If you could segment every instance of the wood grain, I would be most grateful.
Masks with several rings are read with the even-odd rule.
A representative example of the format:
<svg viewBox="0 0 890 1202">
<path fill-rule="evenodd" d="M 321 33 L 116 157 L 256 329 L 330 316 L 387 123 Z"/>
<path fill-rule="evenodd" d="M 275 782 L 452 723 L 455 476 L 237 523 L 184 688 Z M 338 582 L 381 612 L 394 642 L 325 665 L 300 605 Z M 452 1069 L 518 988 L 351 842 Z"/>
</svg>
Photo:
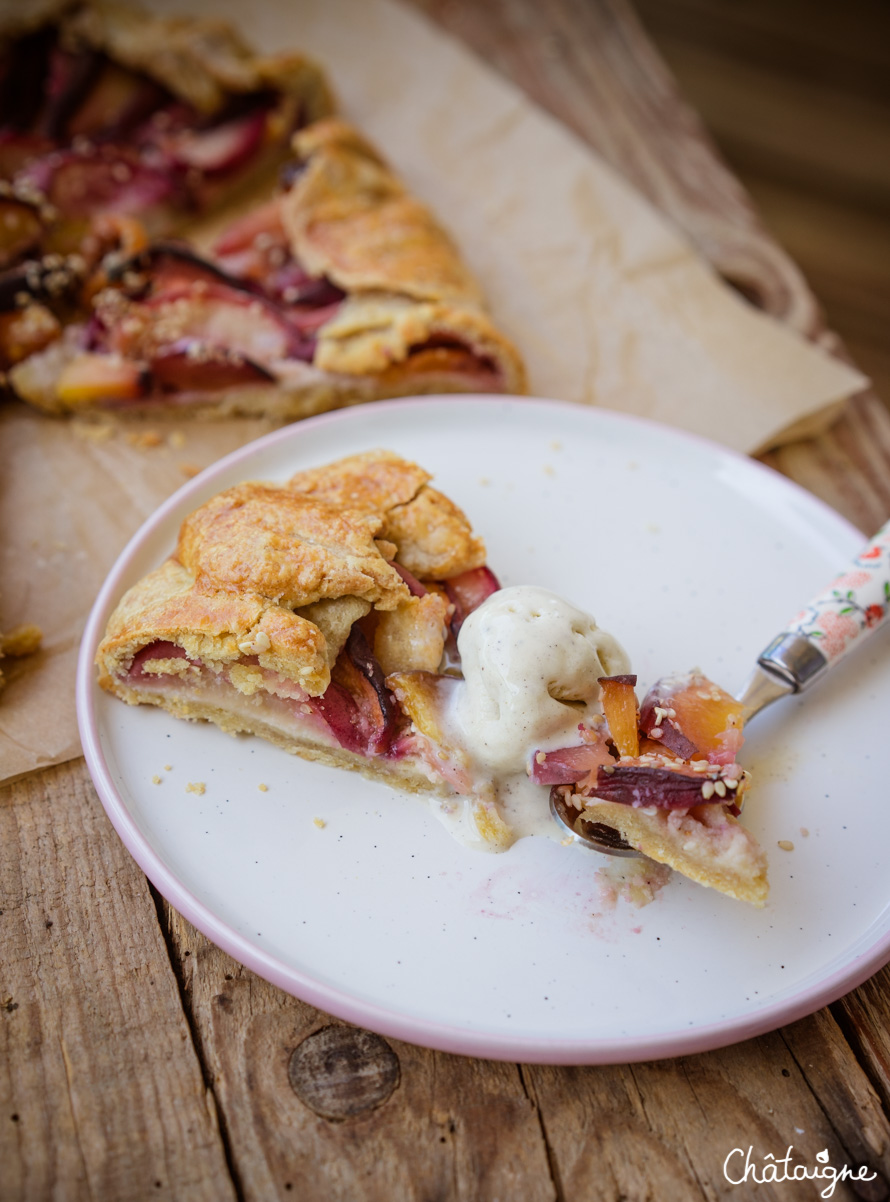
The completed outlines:
<svg viewBox="0 0 890 1202">
<path fill-rule="evenodd" d="M 305 1202 L 328 1202 L 332 1199 L 417 1200 L 454 1198 L 471 1200 L 520 1199 L 541 1202 L 555 1198 L 538 1112 L 525 1093 L 516 1066 L 451 1056 L 392 1040 L 385 1041 L 398 1061 L 399 1085 L 380 1103 L 337 1118 L 319 1115 L 317 1101 L 327 1090 L 324 1080 L 309 1088 L 305 1077 L 298 1097 L 289 1071 L 295 1052 L 337 1022 L 271 986 L 233 961 L 165 904 L 164 908 L 171 950 L 182 966 L 182 991 L 225 1121 L 233 1167 L 243 1196 L 256 1199 L 285 1198 L 295 1190 Z M 316 1073 L 327 1070 L 316 1060 Z"/>
<path fill-rule="evenodd" d="M 767 311 L 801 333 L 814 334 L 823 327 L 822 311 L 791 258 L 766 234 L 743 188 L 721 159 L 699 116 L 680 96 L 675 83 L 627 0 L 547 0 L 488 0 L 484 7 L 465 0 L 412 0 L 434 20 L 455 35 L 593 147 L 680 228 L 713 266 Z"/>
<path fill-rule="evenodd" d="M 724 1159 L 736 1148 L 752 1145 L 761 1159 L 768 1151 L 779 1157 L 793 1144 L 796 1164 L 816 1164 L 815 1155 L 827 1147 L 833 1164 L 867 1162 L 870 1170 L 883 1174 L 868 1184 L 867 1195 L 838 1185 L 835 1198 L 886 1198 L 890 1163 L 887 1140 L 890 1130 L 877 1098 L 827 1011 L 799 1025 L 716 1052 L 673 1060 L 605 1068 L 524 1068 L 524 1072 L 543 1115 L 565 1197 L 584 1202 L 601 1202 L 617 1198 L 687 1199 L 740 1196 L 723 1174 Z M 749 1181 L 743 1196 L 759 1199 L 810 1199 L 819 1196 L 813 1182 L 756 1186 Z M 730 1162 L 734 1175 L 744 1160 Z"/>
<path fill-rule="evenodd" d="M 890 968 L 884 968 L 858 989 L 837 1002 L 833 1009 L 839 1023 L 859 1058 L 886 1110 L 890 1108 Z"/>
<path fill-rule="evenodd" d="M 146 881 L 111 828 L 90 785 L 82 760 L 0 789 L 0 1168 L 0 1194 L 5 1202 L 51 1198 L 225 1200 L 234 1198 L 211 1094 L 206 1090 Z"/>
</svg>

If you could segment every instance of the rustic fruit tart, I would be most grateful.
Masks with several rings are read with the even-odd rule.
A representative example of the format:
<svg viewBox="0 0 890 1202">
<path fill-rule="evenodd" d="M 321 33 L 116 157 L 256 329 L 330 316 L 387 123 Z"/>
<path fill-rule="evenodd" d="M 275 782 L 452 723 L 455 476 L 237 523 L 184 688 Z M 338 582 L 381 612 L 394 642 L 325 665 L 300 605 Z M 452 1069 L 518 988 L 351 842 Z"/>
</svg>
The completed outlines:
<svg viewBox="0 0 890 1202">
<path fill-rule="evenodd" d="M 464 617 L 500 586 L 485 563 L 485 548 L 458 507 L 429 484 L 429 473 L 391 453 L 380 451 L 357 455 L 322 468 L 299 473 L 283 486 L 248 482 L 217 495 L 184 521 L 174 556 L 128 591 L 113 614 L 97 654 L 100 684 L 131 704 L 157 704 L 179 717 L 211 720 L 225 730 L 253 732 L 305 758 L 354 769 L 407 789 L 451 794 L 470 789 L 465 764 L 436 743 L 430 704 L 456 667 L 455 633 Z M 480 798 L 476 814 L 483 828 L 497 817 L 489 798 Z"/>
<path fill-rule="evenodd" d="M 25 261 L 0 276 L 0 368 L 19 397 L 53 413 L 98 408 L 207 417 L 260 414 L 288 420 L 382 397 L 442 392 L 519 393 L 526 389 L 520 356 L 485 315 L 478 286 L 446 233 L 423 205 L 414 199 L 367 141 L 343 121 L 327 118 L 299 131 L 292 140 L 294 157 L 283 173 L 281 193 L 238 219 L 218 240 L 213 258 L 202 257 L 184 242 L 149 241 L 140 223 L 120 213 L 96 215 L 75 262 L 56 253 Z M 18 212 L 19 193 L 6 199 Z"/>
</svg>

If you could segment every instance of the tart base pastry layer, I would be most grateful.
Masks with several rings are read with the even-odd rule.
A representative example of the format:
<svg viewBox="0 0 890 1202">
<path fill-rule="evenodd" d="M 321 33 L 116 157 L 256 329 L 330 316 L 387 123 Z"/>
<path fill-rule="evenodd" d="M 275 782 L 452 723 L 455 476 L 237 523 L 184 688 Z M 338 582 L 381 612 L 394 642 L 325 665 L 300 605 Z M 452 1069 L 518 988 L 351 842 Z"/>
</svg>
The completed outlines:
<svg viewBox="0 0 890 1202">
<path fill-rule="evenodd" d="M 117 687 L 110 690 L 131 705 L 150 704 L 162 708 L 177 718 L 192 721 L 210 721 L 226 733 L 255 735 L 298 757 L 330 767 L 354 771 L 370 779 L 412 792 L 450 797 L 454 792 L 445 781 L 430 774 L 412 760 L 370 759 L 337 746 L 314 741 L 305 735 L 300 736 L 283 721 L 275 721 L 274 716 L 264 711 L 261 704 L 251 708 L 243 704 L 243 699 L 230 700 L 224 705 L 167 692 L 161 694 L 154 691 Z"/>
<path fill-rule="evenodd" d="M 668 866 L 698 883 L 759 907 L 765 904 L 768 894 L 766 857 L 748 831 L 731 815 L 715 805 L 705 805 L 681 812 L 647 809 L 592 798 L 587 800 L 583 814 L 592 821 L 601 822 L 619 831 L 626 841 L 652 859 Z"/>
<path fill-rule="evenodd" d="M 102 409 L 156 419 L 213 421 L 233 417 L 264 417 L 288 423 L 330 411 L 384 399 L 445 394 L 489 394 L 503 391 L 501 376 L 483 368 L 462 372 L 431 364 L 421 370 L 414 370 L 410 356 L 400 365 L 375 375 L 325 373 L 311 367 L 300 373 L 300 380 L 258 384 L 204 392 L 187 391 L 158 398 L 119 399 L 114 397 L 98 402 L 94 392 L 88 391 L 72 398 L 61 395 L 58 386 L 62 371 L 78 352 L 66 353 L 58 343 L 9 370 L 8 380 L 18 396 L 39 408 L 58 415 Z"/>
</svg>

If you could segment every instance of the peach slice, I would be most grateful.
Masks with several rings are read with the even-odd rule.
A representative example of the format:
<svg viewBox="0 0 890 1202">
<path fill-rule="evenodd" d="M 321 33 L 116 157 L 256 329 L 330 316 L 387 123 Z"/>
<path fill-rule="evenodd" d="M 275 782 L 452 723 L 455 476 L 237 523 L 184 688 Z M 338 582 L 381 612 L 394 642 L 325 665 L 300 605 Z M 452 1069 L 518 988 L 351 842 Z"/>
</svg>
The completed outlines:
<svg viewBox="0 0 890 1202">
<path fill-rule="evenodd" d="M 649 691 L 643 701 L 640 718 L 640 727 L 643 733 L 685 760 L 706 759 L 715 764 L 730 764 L 734 762 L 743 741 L 742 729 L 744 716 L 743 706 L 724 690 L 699 672 L 694 671 L 687 674 L 662 678 Z"/>
<path fill-rule="evenodd" d="M 634 690 L 637 680 L 636 675 L 622 675 L 618 676 L 599 678 L 603 709 L 613 742 L 622 756 L 637 757 L 639 753 L 639 716 L 636 696 Z"/>
<path fill-rule="evenodd" d="M 75 357 L 64 367 L 57 381 L 56 390 L 59 400 L 69 407 L 85 404 L 131 400 L 139 398 L 144 392 L 145 373 L 134 363 L 114 354 L 102 354 L 83 352 Z"/>
</svg>

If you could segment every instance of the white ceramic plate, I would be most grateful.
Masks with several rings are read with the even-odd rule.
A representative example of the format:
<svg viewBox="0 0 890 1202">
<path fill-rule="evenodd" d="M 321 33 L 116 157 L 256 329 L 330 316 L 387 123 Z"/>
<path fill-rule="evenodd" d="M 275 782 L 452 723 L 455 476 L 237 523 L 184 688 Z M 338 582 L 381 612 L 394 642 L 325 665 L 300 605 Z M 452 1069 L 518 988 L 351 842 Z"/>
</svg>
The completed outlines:
<svg viewBox="0 0 890 1202">
<path fill-rule="evenodd" d="M 648 908 L 604 907 L 595 874 L 605 859 L 542 837 L 523 839 L 502 856 L 472 852 L 455 843 L 422 801 L 346 773 L 303 762 L 255 738 L 226 736 L 209 725 L 183 723 L 149 707 L 128 707 L 96 689 L 91 660 L 108 615 L 123 591 L 172 550 L 181 518 L 211 495 L 246 478 L 282 480 L 294 471 L 372 447 L 388 447 L 425 465 L 486 538 L 490 564 L 504 583 L 543 584 L 590 611 L 628 649 L 642 686 L 662 673 L 695 665 L 733 690 L 774 633 L 859 547 L 862 535 L 814 498 L 758 464 L 681 433 L 596 410 L 545 401 L 450 397 L 376 404 L 293 425 L 228 457 L 179 490 L 137 534 L 109 576 L 87 626 L 79 669 L 78 702 L 87 761 L 110 818 L 140 866 L 174 906 L 227 952 L 274 983 L 331 1013 L 391 1036 L 465 1054 L 555 1063 L 626 1061 L 703 1050 L 762 1032 L 816 1009 L 859 983 L 890 958 L 890 881 L 885 864 L 890 818 L 876 716 L 890 707 L 887 639 L 877 636 L 809 697 L 781 702 L 753 724 L 743 757 L 756 781 L 744 818 L 769 853 L 772 890 L 768 908 L 758 911 L 675 877 Z M 185 791 L 196 781 L 207 782 L 204 796 Z"/>
</svg>

